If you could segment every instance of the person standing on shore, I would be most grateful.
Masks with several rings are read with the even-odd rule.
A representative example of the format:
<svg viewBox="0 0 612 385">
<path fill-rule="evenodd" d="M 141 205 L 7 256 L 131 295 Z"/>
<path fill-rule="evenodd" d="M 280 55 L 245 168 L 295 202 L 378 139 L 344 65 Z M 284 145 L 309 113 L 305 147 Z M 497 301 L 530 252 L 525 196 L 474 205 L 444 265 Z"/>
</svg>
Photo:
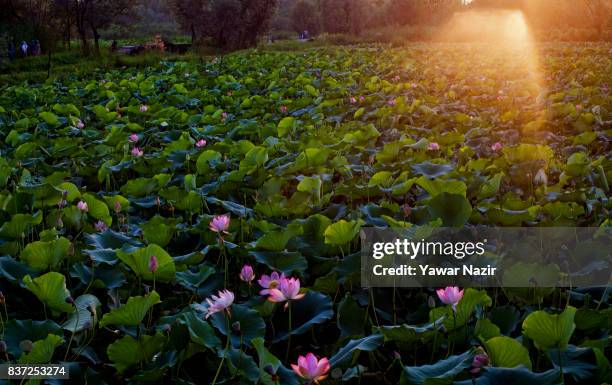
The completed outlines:
<svg viewBox="0 0 612 385">
<path fill-rule="evenodd" d="M 21 55 L 24 57 L 28 56 L 28 43 L 27 45 L 26 41 L 22 41 L 21 46 Z"/>
</svg>

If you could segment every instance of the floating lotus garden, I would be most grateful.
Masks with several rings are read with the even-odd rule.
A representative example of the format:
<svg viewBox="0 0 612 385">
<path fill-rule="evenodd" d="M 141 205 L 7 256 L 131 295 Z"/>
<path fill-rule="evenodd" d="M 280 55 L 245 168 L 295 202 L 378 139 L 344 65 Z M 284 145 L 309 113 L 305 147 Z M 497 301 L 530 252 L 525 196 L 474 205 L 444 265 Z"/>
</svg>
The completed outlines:
<svg viewBox="0 0 612 385">
<path fill-rule="evenodd" d="M 539 46 L 539 72 L 536 77 L 518 56 L 513 60 L 488 46 L 419 44 L 401 49 L 378 46 L 324 49 L 285 53 L 250 51 L 197 62 L 164 62 L 147 69 L 126 68 L 84 76 L 67 74 L 43 83 L 0 87 L 0 359 L 14 364 L 61 363 L 68 365 L 73 383 L 280 384 L 598 384 L 612 381 L 610 338 L 612 319 L 609 287 L 573 288 L 361 288 L 359 230 L 365 227 L 575 226 L 610 227 L 612 104 L 612 57 L 609 44 Z"/>
</svg>

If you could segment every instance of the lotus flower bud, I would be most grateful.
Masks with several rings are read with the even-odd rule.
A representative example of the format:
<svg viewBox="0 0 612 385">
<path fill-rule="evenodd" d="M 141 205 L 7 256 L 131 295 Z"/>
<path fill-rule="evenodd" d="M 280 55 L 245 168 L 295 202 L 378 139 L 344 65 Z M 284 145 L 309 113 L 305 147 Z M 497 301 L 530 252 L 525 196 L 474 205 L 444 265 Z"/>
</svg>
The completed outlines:
<svg viewBox="0 0 612 385">
<path fill-rule="evenodd" d="M 534 185 L 542 185 L 546 186 L 548 183 L 548 179 L 546 173 L 544 169 L 539 169 L 535 176 L 533 181 Z"/>
</svg>

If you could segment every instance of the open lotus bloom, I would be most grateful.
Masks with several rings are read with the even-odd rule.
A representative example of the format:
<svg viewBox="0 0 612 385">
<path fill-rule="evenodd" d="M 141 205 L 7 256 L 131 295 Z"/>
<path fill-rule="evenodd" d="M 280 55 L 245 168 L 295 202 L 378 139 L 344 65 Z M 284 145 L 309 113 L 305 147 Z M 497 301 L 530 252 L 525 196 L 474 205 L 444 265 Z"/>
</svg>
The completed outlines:
<svg viewBox="0 0 612 385">
<path fill-rule="evenodd" d="M 317 383 L 325 379 L 330 368 L 329 360 L 326 358 L 317 359 L 313 353 L 309 353 L 305 356 L 299 356 L 298 359 L 297 364 L 291 364 L 293 371 L 302 378 L 311 382 Z"/>
<path fill-rule="evenodd" d="M 280 284 L 281 280 L 285 279 L 284 273 L 272 272 L 270 276 L 263 274 L 257 283 L 264 289 L 260 291 L 260 295 L 268 295 L 270 290 L 277 288 Z"/>
<path fill-rule="evenodd" d="M 230 216 L 226 214 L 224 215 L 220 215 L 216 216 L 210 221 L 209 225 L 209 229 L 214 232 L 220 233 L 222 232 L 226 234 L 230 224 Z"/>
<path fill-rule="evenodd" d="M 441 302 L 447 305 L 451 305 L 454 311 L 456 310 L 456 306 L 462 298 L 465 290 L 459 290 L 459 288 L 454 286 L 450 286 L 443 289 L 438 289 L 436 292 Z"/>
<path fill-rule="evenodd" d="M 283 302 L 293 300 L 298 300 L 304 297 L 305 294 L 300 294 L 300 280 L 297 278 L 284 278 L 280 280 L 280 285 L 276 288 L 269 289 L 268 293 L 269 295 L 268 300 L 272 302 Z"/>
<path fill-rule="evenodd" d="M 206 300 L 209 306 L 206 313 L 205 318 L 207 318 L 213 314 L 219 312 L 226 310 L 229 312 L 229 308 L 233 303 L 235 296 L 231 291 L 227 290 L 219 291 L 217 296 L 213 295 Z"/>
</svg>

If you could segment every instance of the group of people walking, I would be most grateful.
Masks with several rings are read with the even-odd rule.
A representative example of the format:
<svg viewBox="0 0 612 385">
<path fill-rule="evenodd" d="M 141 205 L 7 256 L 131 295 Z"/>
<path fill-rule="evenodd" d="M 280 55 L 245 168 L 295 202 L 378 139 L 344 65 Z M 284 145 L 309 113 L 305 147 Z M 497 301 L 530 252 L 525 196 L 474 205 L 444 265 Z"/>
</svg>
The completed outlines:
<svg viewBox="0 0 612 385">
<path fill-rule="evenodd" d="M 7 49 L 8 51 L 8 57 L 12 62 L 15 58 L 31 56 L 41 56 L 41 45 L 38 39 L 33 39 L 28 44 L 25 40 L 18 44 L 15 44 L 14 40 L 9 41 Z"/>
</svg>

